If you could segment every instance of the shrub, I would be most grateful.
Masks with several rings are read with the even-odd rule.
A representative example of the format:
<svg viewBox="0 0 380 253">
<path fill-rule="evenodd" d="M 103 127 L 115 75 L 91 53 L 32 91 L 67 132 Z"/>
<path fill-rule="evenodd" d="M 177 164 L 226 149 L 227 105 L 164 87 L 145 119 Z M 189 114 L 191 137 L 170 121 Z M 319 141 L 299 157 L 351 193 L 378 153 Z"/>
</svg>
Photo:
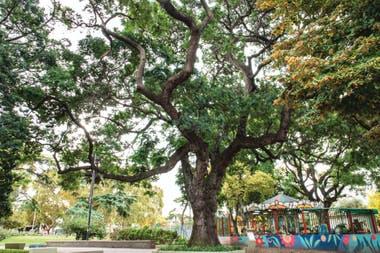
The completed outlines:
<svg viewBox="0 0 380 253">
<path fill-rule="evenodd" d="M 5 229 L 15 229 L 21 227 L 22 227 L 22 223 L 16 220 L 12 219 L 5 219 L 0 222 L 1 226 Z"/>
<path fill-rule="evenodd" d="M 0 229 L 0 241 L 1 241 L 9 237 L 10 235 L 11 237 L 11 235 L 10 231 L 4 229 Z"/>
<path fill-rule="evenodd" d="M 116 240 L 151 240 L 155 241 L 156 244 L 171 244 L 181 240 L 184 241 L 178 235 L 176 231 L 172 231 L 161 229 L 156 228 L 150 229 L 152 228 L 143 227 L 145 228 L 129 228 L 120 230 L 115 232 L 111 235 L 111 239 Z"/>
<path fill-rule="evenodd" d="M 165 245 L 161 247 L 160 246 L 160 251 L 200 251 L 213 252 L 232 251 L 242 249 L 238 246 L 227 246 L 223 245 L 213 246 L 191 246 L 191 247 L 184 245 Z"/>
<path fill-rule="evenodd" d="M 87 216 L 88 210 L 76 207 L 69 209 L 63 219 L 63 229 L 65 233 L 70 235 L 75 234 L 77 240 L 83 239 L 82 240 L 86 239 L 87 231 L 88 218 Z M 94 210 L 93 210 L 92 214 L 92 218 L 89 238 L 96 237 L 100 239 L 104 238 L 106 234 L 105 226 L 104 223 L 104 219 L 102 215 Z"/>
</svg>

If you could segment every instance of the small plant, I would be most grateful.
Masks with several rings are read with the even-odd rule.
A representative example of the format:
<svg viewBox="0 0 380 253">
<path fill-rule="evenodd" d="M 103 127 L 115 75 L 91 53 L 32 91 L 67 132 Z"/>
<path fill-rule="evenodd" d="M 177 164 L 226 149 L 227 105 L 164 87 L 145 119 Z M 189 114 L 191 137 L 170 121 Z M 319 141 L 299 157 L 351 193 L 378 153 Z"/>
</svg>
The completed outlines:
<svg viewBox="0 0 380 253">
<path fill-rule="evenodd" d="M 161 247 L 160 246 L 160 251 L 190 251 L 209 252 L 217 252 L 232 251 L 239 250 L 242 249 L 238 246 L 227 246 L 223 245 L 213 246 L 195 246 L 177 245 L 165 245 Z"/>
</svg>

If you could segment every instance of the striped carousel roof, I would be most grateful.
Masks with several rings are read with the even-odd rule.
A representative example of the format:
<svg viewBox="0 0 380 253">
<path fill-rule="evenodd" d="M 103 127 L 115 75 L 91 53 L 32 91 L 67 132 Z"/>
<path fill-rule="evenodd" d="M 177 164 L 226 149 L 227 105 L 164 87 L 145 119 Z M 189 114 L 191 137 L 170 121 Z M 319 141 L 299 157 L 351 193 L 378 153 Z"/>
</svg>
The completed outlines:
<svg viewBox="0 0 380 253">
<path fill-rule="evenodd" d="M 279 202 L 282 203 L 295 203 L 301 201 L 299 200 L 294 198 L 286 195 L 282 193 L 279 193 L 279 194 L 271 198 L 264 201 L 263 204 L 265 205 L 269 205 L 274 204 Z"/>
</svg>

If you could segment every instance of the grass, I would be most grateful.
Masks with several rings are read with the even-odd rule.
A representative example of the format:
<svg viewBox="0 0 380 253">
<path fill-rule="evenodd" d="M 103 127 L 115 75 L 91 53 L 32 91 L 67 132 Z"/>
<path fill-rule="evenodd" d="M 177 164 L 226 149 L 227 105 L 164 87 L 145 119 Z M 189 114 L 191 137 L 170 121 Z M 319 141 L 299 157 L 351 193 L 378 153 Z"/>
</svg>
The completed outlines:
<svg viewBox="0 0 380 253">
<path fill-rule="evenodd" d="M 0 240 L 0 244 L 9 243 L 20 243 L 33 244 L 37 244 L 46 243 L 46 241 L 57 240 L 72 240 L 75 238 L 73 237 L 69 237 L 62 235 L 49 235 L 45 236 L 41 235 L 22 235 L 18 236 L 11 236 L 1 241 Z M 0 252 L 0 253 L 4 253 L 2 252 Z M 3 252 L 6 253 L 8 252 Z"/>
<path fill-rule="evenodd" d="M 223 245 L 213 246 L 203 246 L 205 247 L 199 246 L 195 246 L 191 247 L 184 245 L 165 245 L 161 247 L 160 246 L 160 251 L 201 251 L 214 252 L 231 251 L 238 250 L 242 249 L 238 246 L 227 246 Z"/>
</svg>

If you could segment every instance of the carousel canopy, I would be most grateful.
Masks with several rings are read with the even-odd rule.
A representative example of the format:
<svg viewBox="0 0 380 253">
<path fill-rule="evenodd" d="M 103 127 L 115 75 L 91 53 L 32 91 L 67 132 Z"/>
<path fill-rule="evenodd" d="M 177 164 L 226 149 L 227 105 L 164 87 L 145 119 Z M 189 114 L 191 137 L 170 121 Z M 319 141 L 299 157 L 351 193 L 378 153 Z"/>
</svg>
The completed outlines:
<svg viewBox="0 0 380 253">
<path fill-rule="evenodd" d="M 269 205 L 281 203 L 287 204 L 292 203 L 297 203 L 301 201 L 299 200 L 294 198 L 286 195 L 282 193 L 279 193 L 279 194 L 263 202 L 264 205 Z"/>
<path fill-rule="evenodd" d="M 306 208 L 310 208 L 317 207 L 317 203 L 311 202 L 307 200 L 300 200 L 286 195 L 282 193 L 279 193 L 279 194 L 271 198 L 266 200 L 260 204 L 254 204 L 254 203 L 249 206 L 248 205 L 247 211 L 252 212 L 256 212 L 268 210 L 279 209 L 283 209 Z"/>
</svg>

